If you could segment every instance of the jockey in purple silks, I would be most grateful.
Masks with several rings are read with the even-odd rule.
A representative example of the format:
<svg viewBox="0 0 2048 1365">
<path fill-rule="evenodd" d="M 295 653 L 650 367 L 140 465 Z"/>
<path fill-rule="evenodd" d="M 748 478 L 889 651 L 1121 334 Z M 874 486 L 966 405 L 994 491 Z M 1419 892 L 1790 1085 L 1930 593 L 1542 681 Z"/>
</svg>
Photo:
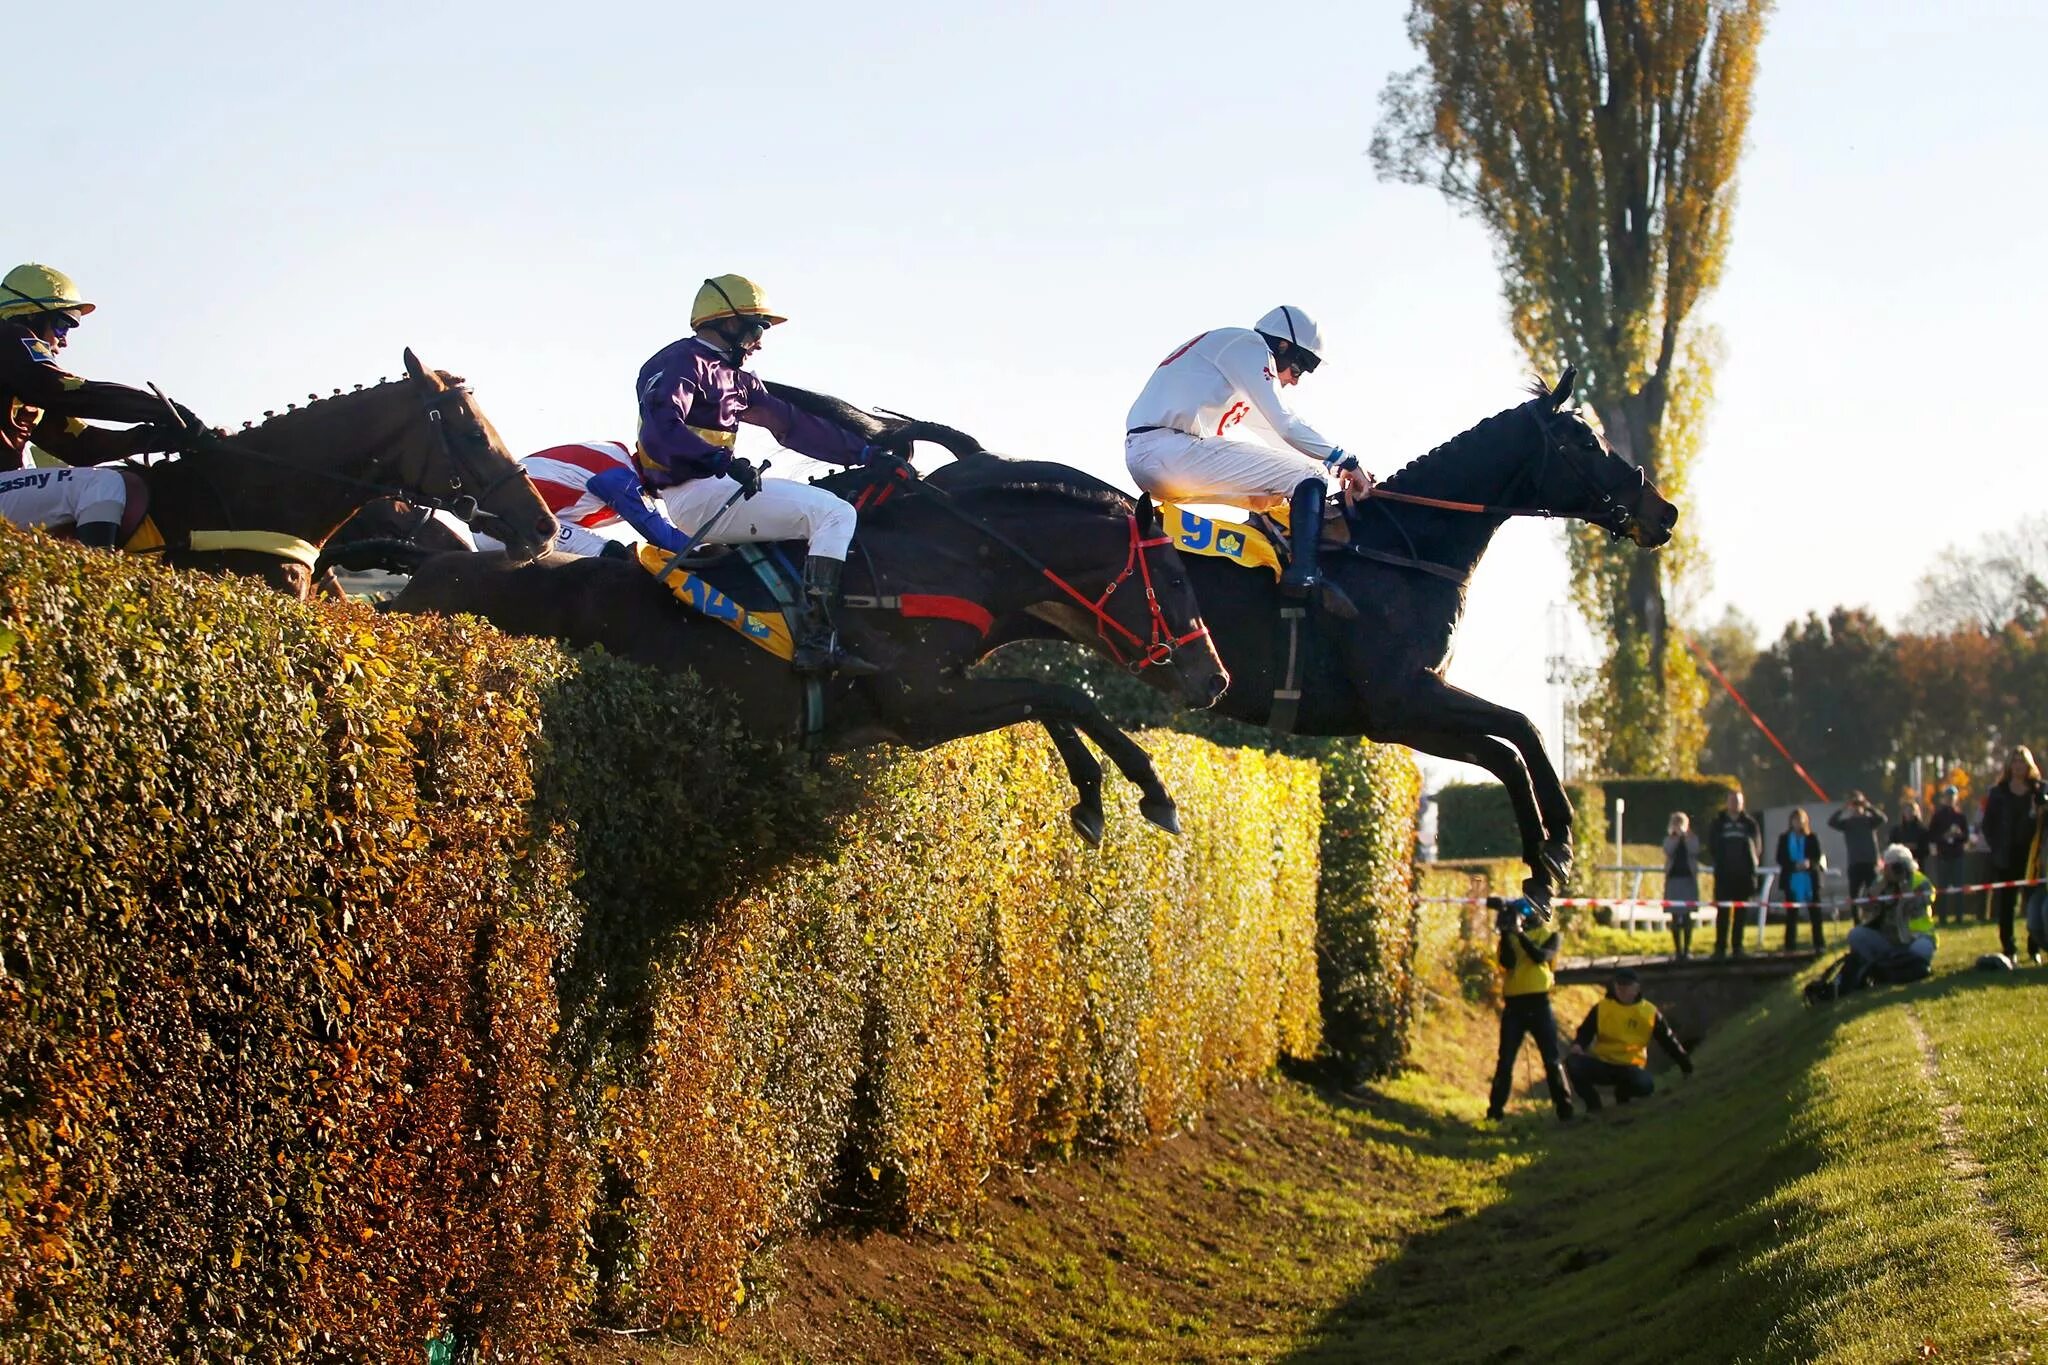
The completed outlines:
<svg viewBox="0 0 2048 1365">
<path fill-rule="evenodd" d="M 803 569 L 804 600 L 792 663 L 799 671 L 872 674 L 877 667 L 840 647 L 832 615 L 857 515 L 852 505 L 831 493 L 794 480 L 762 478 L 750 461 L 734 456 L 738 422 L 763 427 L 787 448 L 815 459 L 843 465 L 861 464 L 870 454 L 864 435 L 778 399 L 745 365 L 769 328 L 787 319 L 768 308 L 757 285 L 730 273 L 706 280 L 692 304 L 692 335 L 666 346 L 643 365 L 638 378 L 639 430 L 634 469 L 599 475 L 587 484 L 650 542 L 676 553 L 698 538 L 720 544 L 804 539 L 808 553 Z M 708 530 L 706 524 L 742 490 L 747 497 Z M 644 500 L 642 489 L 658 498 L 666 520 Z"/>
</svg>

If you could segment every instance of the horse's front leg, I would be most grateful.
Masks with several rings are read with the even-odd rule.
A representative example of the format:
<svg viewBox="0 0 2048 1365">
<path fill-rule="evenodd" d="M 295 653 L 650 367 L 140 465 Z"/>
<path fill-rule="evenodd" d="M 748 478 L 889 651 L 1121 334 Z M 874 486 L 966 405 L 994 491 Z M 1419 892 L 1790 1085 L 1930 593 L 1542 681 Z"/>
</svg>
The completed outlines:
<svg viewBox="0 0 2048 1365">
<path fill-rule="evenodd" d="M 1482 767 L 1502 783 L 1514 809 L 1521 840 L 1523 860 L 1531 872 L 1522 889 L 1533 898 L 1546 903 L 1552 889 L 1563 889 L 1569 869 L 1568 856 L 1562 871 L 1548 853 L 1541 822 L 1527 772 L 1519 753 L 1510 745 L 1492 736 L 1456 730 L 1399 727 L 1375 731 L 1372 737 L 1380 742 L 1401 744 L 1426 754 Z"/>
<path fill-rule="evenodd" d="M 1529 861 L 1532 869 L 1542 866 L 1561 888 L 1570 881 L 1574 857 L 1572 836 L 1573 810 L 1538 732 L 1525 715 L 1455 687 L 1434 673 L 1424 673 L 1389 707 L 1385 696 L 1374 697 L 1375 712 L 1392 715 L 1395 724 L 1456 735 L 1494 736 L 1505 741 L 1516 752 L 1515 778 L 1502 777 L 1516 803 L 1526 845 L 1533 834 L 1538 852 Z M 1519 798 L 1525 794 L 1534 805 L 1525 817 Z"/>
<path fill-rule="evenodd" d="M 1086 735 L 1141 792 L 1140 810 L 1146 819 L 1171 833 L 1179 833 L 1177 809 L 1143 748 L 1108 721 L 1082 690 L 1068 685 L 1027 680 L 948 677 L 929 681 L 898 678 L 894 687 L 876 689 L 877 706 L 904 741 L 921 748 L 1027 721 L 1043 722 L 1059 747 L 1061 738 L 1051 728 L 1059 724 Z"/>
</svg>

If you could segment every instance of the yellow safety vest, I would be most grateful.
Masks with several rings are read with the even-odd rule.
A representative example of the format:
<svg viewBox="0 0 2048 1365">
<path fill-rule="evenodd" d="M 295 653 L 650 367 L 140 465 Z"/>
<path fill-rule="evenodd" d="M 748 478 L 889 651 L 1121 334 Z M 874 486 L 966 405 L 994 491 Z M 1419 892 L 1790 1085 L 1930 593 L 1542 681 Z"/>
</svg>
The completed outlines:
<svg viewBox="0 0 2048 1365">
<path fill-rule="evenodd" d="M 1909 930 L 1916 934 L 1935 935 L 1935 922 L 1932 916 L 1933 887 L 1929 878 L 1916 869 L 1910 890 L 1911 894 L 1926 893 L 1926 897 L 1922 902 L 1917 916 L 1908 923 Z"/>
<path fill-rule="evenodd" d="M 1639 998 L 1633 1005 L 1626 1005 L 1611 997 L 1601 999 L 1596 1009 L 1596 1040 L 1591 1050 L 1593 1056 L 1605 1062 L 1636 1067 L 1647 1066 L 1647 1046 L 1654 1033 L 1659 1011 L 1646 999 Z"/>
<path fill-rule="evenodd" d="M 1515 964 L 1507 971 L 1504 995 L 1513 996 L 1550 992 L 1554 985 L 1554 973 L 1549 963 L 1543 959 L 1525 960 L 1519 941 L 1511 936 L 1509 940 L 1509 953 Z M 1545 947 L 1557 937 L 1557 929 L 1551 929 L 1540 933 L 1527 935 L 1537 947 Z"/>
</svg>

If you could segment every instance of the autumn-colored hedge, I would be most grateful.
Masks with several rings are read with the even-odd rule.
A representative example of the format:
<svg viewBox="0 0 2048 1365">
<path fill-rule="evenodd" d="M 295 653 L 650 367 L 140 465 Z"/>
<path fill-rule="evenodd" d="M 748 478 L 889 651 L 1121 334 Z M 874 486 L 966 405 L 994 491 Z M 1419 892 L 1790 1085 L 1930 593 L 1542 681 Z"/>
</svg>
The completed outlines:
<svg viewBox="0 0 2048 1365">
<path fill-rule="evenodd" d="M 822 773 L 746 739 L 693 684 L 462 623 L 298 606 L 254 588 L 155 570 L 0 529 L 0 1352 L 60 1359 L 411 1359 L 435 1333 L 487 1358 L 527 1358 L 579 1320 L 719 1322 L 741 1298 L 750 1254 L 833 1204 L 900 1222 L 944 1225 L 970 1208 L 990 1167 L 1048 1145 L 1136 1140 L 1189 1121 L 1218 1088 L 1318 1046 L 1314 892 L 1320 808 L 1314 765 L 1162 733 L 1145 736 L 1189 827 L 1177 841 L 1144 826 L 1120 791 L 1104 847 L 1089 851 L 1065 831 L 1063 778 L 1036 732 L 992 736 L 916 756 L 865 756 Z"/>
</svg>

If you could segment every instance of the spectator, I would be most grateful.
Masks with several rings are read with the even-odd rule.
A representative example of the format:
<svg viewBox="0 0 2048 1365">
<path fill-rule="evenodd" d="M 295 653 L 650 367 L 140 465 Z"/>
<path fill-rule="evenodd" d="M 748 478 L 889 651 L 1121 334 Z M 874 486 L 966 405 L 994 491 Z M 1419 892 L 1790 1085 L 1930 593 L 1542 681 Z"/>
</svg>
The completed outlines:
<svg viewBox="0 0 2048 1365">
<path fill-rule="evenodd" d="M 1663 849 L 1665 865 L 1664 899 L 1668 902 L 1696 902 L 1701 898 L 1698 874 L 1700 850 L 1698 837 L 1690 830 L 1689 816 L 1684 812 L 1673 812 L 1669 818 Z M 1698 906 L 1689 904 L 1682 906 L 1667 906 L 1675 957 L 1681 961 L 1689 958 L 1693 922 Z"/>
<path fill-rule="evenodd" d="M 1885 813 L 1871 804 L 1859 789 L 1850 793 L 1847 804 L 1829 815 L 1828 826 L 1844 834 L 1846 849 L 1848 897 L 1854 903 L 1876 880 L 1879 839 L 1889 822 Z"/>
<path fill-rule="evenodd" d="M 1900 820 L 1887 832 L 1887 843 L 1903 845 L 1913 854 L 1917 868 L 1925 868 L 1932 865 L 1932 831 L 1922 817 L 1922 808 L 1917 800 L 1908 797 L 1903 801 Z"/>
<path fill-rule="evenodd" d="M 1876 885 L 1876 894 L 1848 935 L 1849 950 L 1861 960 L 1864 974 L 1903 950 L 1924 962 L 1931 963 L 1936 943 L 1931 907 L 1934 891 L 1932 883 L 1919 869 L 1909 849 L 1894 843 L 1883 852 L 1883 877 Z"/>
<path fill-rule="evenodd" d="M 2048 951 L 2048 885 L 2041 884 L 2044 877 L 2048 877 L 2048 800 L 2037 803 L 2033 834 L 2026 876 L 2031 885 L 2023 889 L 2027 935 L 2027 959 L 2034 965 L 2041 965 L 2044 953 Z"/>
<path fill-rule="evenodd" d="M 1928 826 L 1934 854 L 1934 878 L 1940 891 L 1937 906 L 1938 919 L 1945 923 L 1952 915 L 1959 924 L 1963 918 L 1963 895 L 1953 889 L 1963 885 L 1964 861 L 1970 834 L 1968 819 L 1958 807 L 1959 792 L 1955 785 L 1944 785 L 1938 794 L 1936 807 Z"/>
<path fill-rule="evenodd" d="M 1615 972 L 1606 995 L 1583 1020 L 1576 1034 L 1566 1064 L 1572 1086 L 1590 1114 L 1602 1110 L 1598 1086 L 1613 1086 L 1617 1105 L 1653 1094 L 1655 1085 L 1647 1067 L 1647 1046 L 1653 1037 L 1687 1076 L 1694 1070 L 1691 1059 L 1657 1008 L 1642 997 L 1638 974 L 1625 966 Z"/>
<path fill-rule="evenodd" d="M 1508 902 L 1499 913 L 1497 962 L 1506 973 L 1497 1062 L 1491 1088 L 1487 1118 L 1502 1120 L 1513 1081 L 1514 1063 L 1524 1036 L 1534 1037 L 1557 1116 L 1563 1121 L 1574 1117 L 1569 1089 L 1561 1063 L 1558 1032 L 1550 996 L 1554 983 L 1554 965 L 1561 942 L 1555 926 L 1537 923 L 1538 913 L 1525 897 Z"/>
<path fill-rule="evenodd" d="M 1743 956 L 1747 924 L 1741 905 L 1756 896 L 1758 867 L 1762 856 L 1762 831 L 1756 820 L 1744 811 L 1744 793 L 1738 788 L 1729 789 L 1723 810 L 1710 822 L 1705 842 L 1714 873 L 1713 898 L 1716 903 L 1716 960 L 1728 954 L 1731 925 L 1734 930 L 1734 955 Z"/>
<path fill-rule="evenodd" d="M 2017 881 L 2026 875 L 2036 818 L 2043 791 L 2039 769 L 2026 746 L 2015 746 L 2009 758 L 2002 781 L 1986 795 L 1982 831 L 1990 854 L 1989 881 Z M 2016 958 L 2014 918 L 2018 888 L 2008 887 L 1990 892 L 1990 908 L 1998 923 L 2002 953 L 2009 958 Z"/>
<path fill-rule="evenodd" d="M 1826 860 L 1817 837 L 1813 834 L 1809 816 L 1803 808 L 1793 807 L 1786 830 L 1780 835 L 1776 848 L 1776 861 L 1780 870 L 1781 901 L 1786 908 L 1785 949 L 1791 952 L 1797 945 L 1800 911 L 1803 906 L 1810 925 L 1814 950 L 1821 951 L 1825 945 L 1822 924 L 1821 897 Z"/>
</svg>

